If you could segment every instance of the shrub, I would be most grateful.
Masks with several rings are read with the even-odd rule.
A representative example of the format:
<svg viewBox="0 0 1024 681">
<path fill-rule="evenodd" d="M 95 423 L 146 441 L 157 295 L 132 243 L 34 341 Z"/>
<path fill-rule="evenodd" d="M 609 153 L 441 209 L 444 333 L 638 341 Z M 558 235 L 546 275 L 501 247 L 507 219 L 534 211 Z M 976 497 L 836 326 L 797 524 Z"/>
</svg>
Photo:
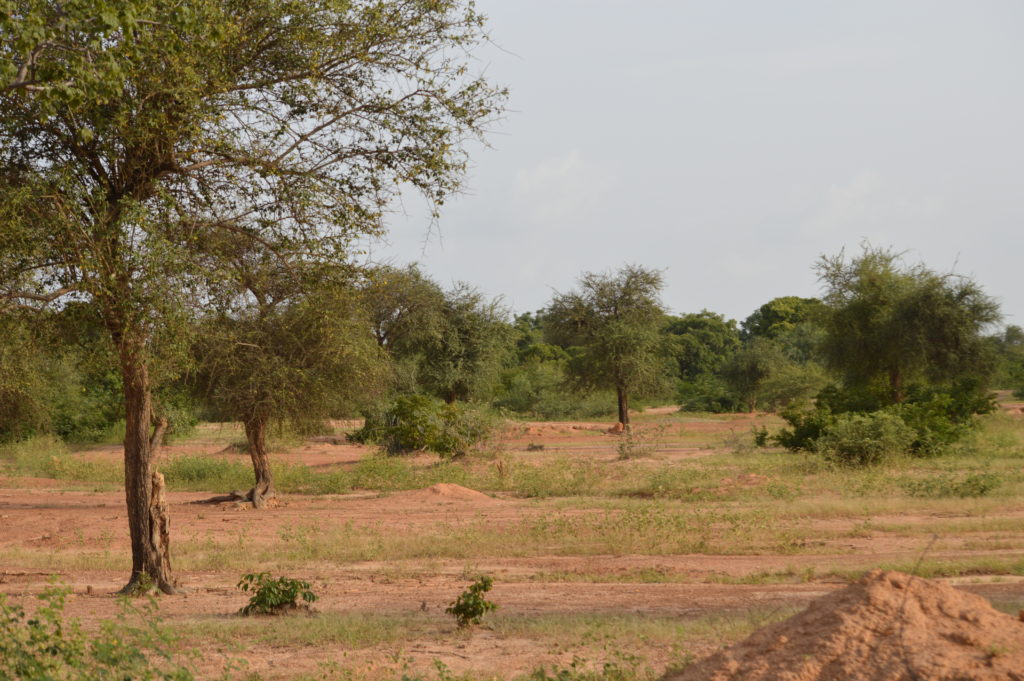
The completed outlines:
<svg viewBox="0 0 1024 681">
<path fill-rule="evenodd" d="M 892 458 L 909 453 L 917 433 L 897 415 L 888 411 L 880 411 L 866 414 L 842 414 L 831 424 L 815 442 L 815 449 L 827 459 L 842 465 L 857 467 L 877 464 Z"/>
<path fill-rule="evenodd" d="M 248 604 L 241 609 L 240 613 L 244 615 L 265 614 L 278 614 L 304 607 L 318 599 L 311 589 L 311 585 L 307 582 L 286 577 L 273 578 L 268 572 L 254 574 L 245 574 L 237 584 L 241 590 L 252 595 Z M 301 597 L 303 604 L 298 604 Z"/>
<path fill-rule="evenodd" d="M 946 394 L 933 394 L 924 399 L 895 406 L 889 408 L 917 433 L 912 447 L 916 455 L 929 456 L 940 453 L 949 445 L 961 439 L 971 430 L 973 423 L 971 410 L 964 414 L 965 409 L 953 396 Z"/>
<path fill-rule="evenodd" d="M 792 428 L 782 430 L 771 439 L 777 444 L 793 451 L 813 451 L 818 440 L 829 427 L 835 422 L 836 418 L 828 408 L 819 407 L 812 411 L 807 412 L 796 409 L 788 409 L 781 412 L 782 417 Z"/>
<path fill-rule="evenodd" d="M 493 578 L 482 574 L 444 611 L 455 618 L 459 628 L 464 628 L 474 625 L 479 624 L 486 613 L 497 609 L 497 605 L 485 599 L 483 594 L 491 590 L 493 583 Z"/>
<path fill-rule="evenodd" d="M 11 605 L 0 594 L 0 679 L 83 681 L 121 681 L 125 679 L 144 681 L 190 681 L 195 677 L 190 667 L 176 660 L 172 651 L 173 637 L 157 622 L 155 600 L 150 600 L 147 606 L 138 609 L 127 598 L 122 601 L 122 614 L 117 620 L 104 622 L 96 634 L 83 633 L 77 620 L 65 618 L 63 612 L 66 597 L 71 591 L 63 587 L 52 587 L 40 594 L 41 605 L 30 617 L 21 606 Z M 131 624 L 132 619 L 141 620 L 138 625 Z"/>
<path fill-rule="evenodd" d="M 447 457 L 465 454 L 491 437 L 497 425 L 495 417 L 481 409 L 461 404 L 447 404 L 424 395 L 407 395 L 398 397 L 393 403 L 381 409 L 366 413 L 365 426 L 348 436 L 352 441 L 379 444 L 388 454 L 397 454 L 420 450 L 431 451 Z"/>
</svg>

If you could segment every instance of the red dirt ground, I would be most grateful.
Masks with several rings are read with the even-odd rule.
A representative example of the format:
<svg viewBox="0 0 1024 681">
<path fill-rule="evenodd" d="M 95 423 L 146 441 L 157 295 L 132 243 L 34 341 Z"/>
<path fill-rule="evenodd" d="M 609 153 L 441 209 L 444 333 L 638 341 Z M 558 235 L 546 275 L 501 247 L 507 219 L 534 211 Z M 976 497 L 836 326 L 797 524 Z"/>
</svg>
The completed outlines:
<svg viewBox="0 0 1024 681">
<path fill-rule="evenodd" d="M 920 537 L 872 533 L 830 541 L 812 555 L 593 555 L 459 560 L 405 560 L 336 564 L 311 562 L 289 575 L 313 581 L 320 612 L 389 613 L 437 619 L 439 633 L 400 645 L 353 651 L 332 644 L 301 647 L 256 643 L 245 652 L 251 670 L 272 678 L 316 672 L 318 663 L 341 659 L 367 670 L 380 668 L 381 678 L 399 678 L 383 659 L 412 656 L 421 667 L 432 658 L 442 660 L 457 673 L 469 671 L 506 676 L 527 673 L 541 664 L 568 666 L 576 653 L 527 638 L 503 637 L 485 628 L 468 635 L 454 630 L 442 611 L 467 584 L 467 573 L 485 572 L 496 576 L 491 598 L 500 604 L 502 616 L 628 614 L 688 619 L 711 614 L 802 607 L 845 586 L 837 580 L 786 584 L 731 584 L 714 582 L 741 578 L 765 571 L 867 567 L 887 561 L 912 560 L 922 549 Z M 49 575 L 57 574 L 74 590 L 67 611 L 89 625 L 118 613 L 113 592 L 126 582 L 126 569 L 93 569 L 74 560 L 75 551 L 102 550 L 127 562 L 128 548 L 123 492 L 68 490 L 52 479 L 0 478 L 0 593 L 24 603 L 47 586 Z M 274 547 L 284 531 L 301 525 L 350 523 L 357 527 L 387 527 L 406 532 L 430 525 L 484 522 L 502 527 L 549 510 L 555 502 L 493 497 L 450 484 L 382 496 L 372 492 L 318 497 L 286 496 L 278 506 L 258 513 L 230 503 L 208 503 L 212 493 L 169 492 L 172 536 L 244 541 L 246 549 Z M 161 598 L 161 612 L 169 624 L 220 619 L 235 613 L 248 599 L 234 587 L 240 572 L 234 568 L 216 571 L 176 571 L 188 592 L 180 597 Z M 525 450 L 527 444 L 544 445 L 543 454 L 569 452 L 614 460 L 616 439 L 604 433 L 611 424 L 577 423 L 528 423 L 511 430 L 503 445 L 512 451 Z M 278 460 L 317 466 L 352 466 L 368 453 L 368 448 L 321 439 L 273 456 Z M 753 416 L 729 420 L 680 420 L 669 427 L 708 437 L 747 431 L 763 417 Z M 958 580 L 963 590 L 997 599 L 1024 599 L 1024 579 Z M 203 454 L 247 461 L 247 456 L 224 451 L 226 434 L 171 448 L 164 455 Z M 1020 557 L 1021 551 L 976 551 L 948 536 L 930 558 L 1002 555 Z M 710 448 L 673 446 L 658 454 L 685 459 L 711 452 Z M 121 460 L 119 447 L 102 447 L 80 453 L 84 458 Z M 652 666 L 667 664 L 674 653 L 656 646 L 642 652 Z M 53 566 L 30 564 L 25 554 L 52 551 Z M 872 521 L 910 524 L 935 517 L 902 515 Z M 856 520 L 813 521 L 826 529 L 851 529 Z M 660 584 L 629 578 L 645 570 L 666 577 Z M 711 639 L 691 650 L 696 654 L 710 653 L 718 646 Z M 998 517 L 1024 521 L 1024 511 L 1009 509 Z M 578 575 L 582 581 L 552 581 L 543 575 Z"/>
</svg>

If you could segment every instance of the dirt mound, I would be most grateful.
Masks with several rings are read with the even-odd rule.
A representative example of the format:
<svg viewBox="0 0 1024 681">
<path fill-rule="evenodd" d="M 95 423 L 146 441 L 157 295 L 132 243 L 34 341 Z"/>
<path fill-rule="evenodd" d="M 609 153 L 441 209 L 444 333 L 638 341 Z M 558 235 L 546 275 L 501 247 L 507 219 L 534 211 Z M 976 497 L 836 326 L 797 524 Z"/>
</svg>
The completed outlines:
<svg viewBox="0 0 1024 681">
<path fill-rule="evenodd" d="M 494 502 L 493 498 L 481 492 L 451 483 L 438 483 L 424 489 L 404 493 L 407 498 L 425 501 L 456 502 L 460 501 L 477 502 Z"/>
<path fill-rule="evenodd" d="M 749 638 L 675 674 L 665 677 L 666 681 L 1024 681 L 1024 622 L 997 611 L 984 599 L 944 584 L 895 572 L 876 571 L 844 589 L 814 601 L 804 613 L 758 631 Z"/>
</svg>

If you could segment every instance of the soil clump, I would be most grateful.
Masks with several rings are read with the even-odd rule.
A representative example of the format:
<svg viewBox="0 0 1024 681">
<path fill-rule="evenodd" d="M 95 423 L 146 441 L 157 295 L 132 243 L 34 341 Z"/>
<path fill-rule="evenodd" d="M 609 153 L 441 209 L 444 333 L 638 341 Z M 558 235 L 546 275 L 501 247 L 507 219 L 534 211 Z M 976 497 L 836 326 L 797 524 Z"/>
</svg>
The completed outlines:
<svg viewBox="0 0 1024 681">
<path fill-rule="evenodd" d="M 423 501 L 448 502 L 462 501 L 467 502 L 481 502 L 486 503 L 497 501 L 486 494 L 457 484 L 447 483 L 438 483 L 429 487 L 404 493 L 407 498 Z"/>
<path fill-rule="evenodd" d="M 985 599 L 945 584 L 896 572 L 873 571 L 856 583 L 813 601 L 805 612 L 758 631 L 749 638 L 675 674 L 667 675 L 662 681 L 909 681 L 1024 681 L 1024 622 L 996 610 Z"/>
</svg>

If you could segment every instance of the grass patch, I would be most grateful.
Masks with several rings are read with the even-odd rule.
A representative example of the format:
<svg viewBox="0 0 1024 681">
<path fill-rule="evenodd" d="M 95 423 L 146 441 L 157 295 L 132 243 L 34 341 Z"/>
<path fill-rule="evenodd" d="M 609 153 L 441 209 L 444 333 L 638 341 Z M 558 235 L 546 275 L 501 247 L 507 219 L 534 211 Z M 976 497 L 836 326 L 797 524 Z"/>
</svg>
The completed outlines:
<svg viewBox="0 0 1024 681">
<path fill-rule="evenodd" d="M 847 569 L 833 568 L 822 574 L 850 581 L 858 580 L 873 569 L 892 570 L 913 574 L 926 578 L 946 578 L 976 575 L 991 575 L 1024 576 L 1024 557 L 981 556 L 965 558 L 910 560 L 877 563 L 870 568 Z"/>
<path fill-rule="evenodd" d="M 334 645 L 355 649 L 391 644 L 419 637 L 432 638 L 451 628 L 450 623 L 420 613 L 404 615 L 383 615 L 368 613 L 321 612 L 313 614 L 258 619 L 235 617 L 222 617 L 188 620 L 175 623 L 175 630 L 188 645 L 202 645 L 209 641 L 214 641 L 226 646 L 238 646 L 241 650 L 253 644 L 271 645 L 276 647 Z"/>
</svg>

